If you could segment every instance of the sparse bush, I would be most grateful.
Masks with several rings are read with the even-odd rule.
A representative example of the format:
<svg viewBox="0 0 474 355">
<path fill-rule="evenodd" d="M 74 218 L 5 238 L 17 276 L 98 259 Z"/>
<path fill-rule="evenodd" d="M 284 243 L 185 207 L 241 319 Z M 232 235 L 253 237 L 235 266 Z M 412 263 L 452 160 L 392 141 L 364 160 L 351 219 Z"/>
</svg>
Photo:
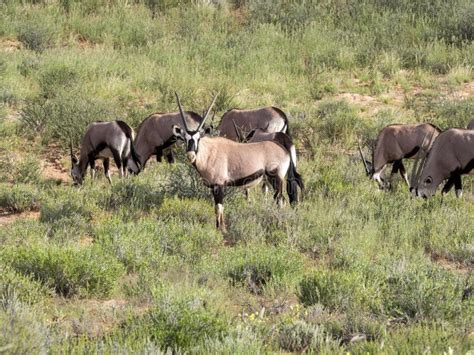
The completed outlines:
<svg viewBox="0 0 474 355">
<path fill-rule="evenodd" d="M 18 29 L 18 39 L 24 44 L 26 48 L 40 53 L 52 45 L 54 38 L 54 29 L 50 27 L 47 23 L 43 22 L 37 17 L 34 19 L 30 19 L 21 22 L 21 24 Z"/>
<path fill-rule="evenodd" d="M 27 276 L 20 274 L 10 267 L 11 266 L 1 264 L 2 272 L 0 275 L 0 303 L 6 303 L 14 302 L 14 299 L 26 304 L 34 304 L 39 302 L 44 299 L 48 292 L 45 290 L 44 286 Z"/>
<path fill-rule="evenodd" d="M 27 247 L 11 248 L 3 251 L 2 259 L 18 272 L 35 280 L 47 287 L 53 288 L 57 294 L 67 297 L 78 296 L 106 296 L 112 291 L 123 272 L 123 266 L 115 259 L 95 248 L 80 249 L 62 248 L 52 245 L 41 246 L 37 245 L 31 245 Z"/>
<path fill-rule="evenodd" d="M 189 294 L 181 295 L 167 294 L 163 292 L 154 302 L 154 305 L 148 313 L 143 316 L 133 319 L 121 327 L 128 333 L 140 335 L 140 337 L 147 336 L 157 343 L 161 344 L 162 350 L 171 349 L 178 351 L 183 351 L 195 349 L 199 345 L 211 339 L 222 339 L 229 331 L 229 321 L 209 303 L 201 295 Z"/>
<path fill-rule="evenodd" d="M 12 186 L 8 184 L 0 184 L 0 208 L 8 212 L 18 213 L 39 208 L 39 193 L 37 189 L 33 188 L 28 185 L 20 184 L 16 184 Z"/>
<path fill-rule="evenodd" d="M 294 252 L 281 248 L 255 244 L 255 245 L 244 247 L 237 247 L 225 253 L 221 256 L 222 268 L 224 275 L 235 285 L 244 285 L 251 293 L 260 294 L 264 291 L 266 287 L 281 287 L 293 283 L 302 269 L 303 263 L 301 256 Z"/>
</svg>

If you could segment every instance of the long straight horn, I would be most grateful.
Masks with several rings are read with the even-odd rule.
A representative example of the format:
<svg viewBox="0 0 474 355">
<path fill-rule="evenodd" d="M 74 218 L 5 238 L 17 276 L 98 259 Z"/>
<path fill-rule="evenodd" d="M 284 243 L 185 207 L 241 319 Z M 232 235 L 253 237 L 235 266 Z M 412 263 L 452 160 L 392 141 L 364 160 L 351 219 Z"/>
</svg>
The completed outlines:
<svg viewBox="0 0 474 355">
<path fill-rule="evenodd" d="M 243 139 L 241 134 L 236 124 L 234 119 L 232 119 L 232 121 L 234 128 L 236 132 L 237 137 L 239 141 L 239 142 L 243 142 Z"/>
<path fill-rule="evenodd" d="M 202 128 L 213 106 L 214 105 L 218 95 L 218 92 L 214 97 L 214 98 L 208 109 L 203 118 L 198 128 L 198 131 Z"/>
<path fill-rule="evenodd" d="M 365 170 L 367 176 L 371 175 L 365 159 L 363 155 L 363 153 L 360 144 L 360 140 L 358 140 L 358 148 L 361 160 L 362 160 Z"/>
<path fill-rule="evenodd" d="M 426 133 L 423 139 L 418 153 L 414 163 L 413 166 L 412 173 L 410 181 L 410 188 L 417 188 L 418 186 L 418 182 L 420 174 L 421 176 L 421 171 L 424 164 L 424 159 L 426 155 L 427 154 L 423 154 L 423 149 L 424 146 L 428 135 L 428 133 Z M 421 160 L 421 164 L 418 166 L 420 159 L 423 155 L 423 157 Z"/>
<path fill-rule="evenodd" d="M 70 137 L 70 155 L 71 159 L 74 159 L 75 157 L 73 151 L 72 137 L 71 139 Z"/>
<path fill-rule="evenodd" d="M 427 156 L 429 152 L 434 135 L 435 131 L 434 128 L 429 139 L 428 144 L 426 147 L 425 152 L 423 156 L 423 158 L 419 167 L 419 170 L 416 177 L 416 188 L 419 185 L 421 176 L 425 163 L 427 159 Z M 428 134 L 428 132 L 425 136 L 425 139 Z M 422 146 L 424 146 L 424 139 Z"/>
<path fill-rule="evenodd" d="M 185 131 L 189 131 L 186 121 L 184 111 L 181 104 L 178 94 L 175 91 L 175 94 L 180 113 L 183 122 L 184 128 L 187 130 Z"/>
</svg>

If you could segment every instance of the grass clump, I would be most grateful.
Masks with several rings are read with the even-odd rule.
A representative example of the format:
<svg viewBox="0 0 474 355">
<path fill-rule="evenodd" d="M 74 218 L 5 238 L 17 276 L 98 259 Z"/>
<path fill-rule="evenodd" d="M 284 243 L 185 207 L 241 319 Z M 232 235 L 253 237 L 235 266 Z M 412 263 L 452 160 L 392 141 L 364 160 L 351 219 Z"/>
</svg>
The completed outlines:
<svg viewBox="0 0 474 355">
<path fill-rule="evenodd" d="M 9 303 L 15 300 L 25 304 L 35 304 L 43 300 L 47 293 L 47 292 L 44 286 L 30 277 L 22 274 L 16 271 L 8 265 L 2 264 L 2 272 L 0 275 L 0 298 L 1 302 L 7 302 Z"/>
<path fill-rule="evenodd" d="M 58 294 L 66 297 L 79 296 L 105 296 L 111 293 L 123 272 L 123 265 L 113 258 L 96 248 L 86 249 L 63 248 L 52 245 L 31 245 L 4 250 L 2 257 L 16 272 L 29 277 L 39 282 L 46 287 L 52 288 Z"/>
<path fill-rule="evenodd" d="M 233 285 L 241 285 L 248 289 L 251 293 L 260 294 L 264 292 L 266 288 L 280 288 L 292 285 L 303 267 L 303 261 L 300 255 L 284 248 L 256 244 L 243 247 L 238 247 L 226 252 L 221 255 L 222 271 L 225 277 L 229 279 Z"/>
<path fill-rule="evenodd" d="M 37 189 L 31 186 L 32 185 L 18 184 L 12 186 L 8 184 L 0 184 L 0 208 L 7 212 L 14 213 L 18 213 L 30 210 L 35 210 L 39 208 L 40 195 Z"/>
<path fill-rule="evenodd" d="M 132 319 L 122 326 L 125 332 L 141 337 L 146 336 L 161 347 L 162 351 L 171 350 L 180 352 L 183 351 L 192 351 L 205 342 L 214 339 L 218 340 L 223 338 L 229 331 L 230 323 L 226 316 L 206 300 L 206 295 L 199 293 L 188 293 L 180 296 L 177 292 L 166 292 L 162 291 L 155 299 L 153 303 L 152 309 L 143 316 Z"/>
</svg>

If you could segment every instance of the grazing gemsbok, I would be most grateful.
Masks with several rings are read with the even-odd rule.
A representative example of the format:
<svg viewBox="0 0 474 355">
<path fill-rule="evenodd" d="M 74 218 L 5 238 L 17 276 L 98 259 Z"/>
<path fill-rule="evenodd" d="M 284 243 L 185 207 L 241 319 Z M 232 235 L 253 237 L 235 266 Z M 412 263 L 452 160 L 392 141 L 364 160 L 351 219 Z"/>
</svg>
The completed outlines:
<svg viewBox="0 0 474 355">
<path fill-rule="evenodd" d="M 442 131 L 433 125 L 426 123 L 420 124 L 395 124 L 384 127 L 378 134 L 372 156 L 372 162 L 367 163 L 361 152 L 361 156 L 367 175 L 378 182 L 380 188 L 383 189 L 390 186 L 390 183 L 386 184 L 381 176 L 384 169 L 387 165 L 393 163 L 390 179 L 390 182 L 394 176 L 398 171 L 408 186 L 410 185 L 405 167 L 403 163 L 403 159 L 414 159 L 419 155 L 420 147 L 424 150 L 429 150 L 430 145 L 426 146 L 427 142 L 423 142 L 425 136 L 432 135 L 434 140 Z M 368 168 L 371 164 L 371 169 Z"/>
<path fill-rule="evenodd" d="M 134 148 L 134 133 L 132 128 L 122 121 L 118 120 L 110 122 L 93 122 L 87 127 L 81 145 L 80 156 L 79 160 L 73 153 L 72 140 L 70 144 L 70 152 L 72 165 L 71 174 L 73 181 L 75 185 L 82 184 L 85 176 L 88 165 L 90 166 L 92 180 L 95 176 L 95 160 L 99 159 L 103 160 L 104 171 L 105 175 L 110 183 L 112 182 L 109 171 L 110 158 L 113 158 L 118 169 L 120 177 L 124 176 L 126 167 L 132 173 L 136 174 L 140 172 L 141 166 L 137 155 Z"/>
<path fill-rule="evenodd" d="M 235 141 L 239 140 L 240 136 L 244 136 L 253 130 L 258 128 L 263 129 L 268 132 L 283 132 L 289 134 L 288 129 L 288 120 L 286 114 L 280 109 L 276 107 L 265 107 L 263 108 L 246 110 L 236 109 L 232 109 L 226 112 L 222 117 L 218 127 L 219 135 Z"/>
<path fill-rule="evenodd" d="M 173 131 L 176 137 L 185 141 L 187 157 L 189 161 L 196 169 L 203 179 L 204 184 L 212 189 L 215 204 L 216 220 L 216 227 L 225 232 L 223 209 L 224 187 L 229 186 L 237 186 L 246 187 L 258 183 L 264 175 L 268 178 L 274 189 L 274 197 L 280 205 L 283 199 L 283 181 L 288 173 L 287 191 L 291 205 L 297 201 L 294 181 L 302 180 L 292 161 L 290 153 L 280 144 L 270 141 L 251 143 L 238 143 L 223 137 L 216 137 L 202 136 L 204 123 L 217 97 L 214 98 L 201 123 L 196 129 L 190 129 L 187 125 L 179 98 L 176 93 L 177 102 L 181 114 L 184 130 L 178 125 L 173 126 Z"/>
<path fill-rule="evenodd" d="M 474 130 L 474 119 L 472 119 L 467 126 L 467 129 Z"/>
<path fill-rule="evenodd" d="M 461 175 L 474 173 L 474 130 L 460 129 L 453 128 L 445 131 L 438 136 L 434 142 L 430 151 L 425 153 L 418 168 L 416 167 L 417 159 L 413 171 L 413 188 L 417 196 L 427 198 L 433 195 L 440 184 L 447 179 L 442 191 L 443 194 L 449 192 L 453 185 L 455 186 L 456 196 L 461 198 L 462 192 L 462 188 Z"/>
<path fill-rule="evenodd" d="M 174 159 L 172 154 L 171 147 L 177 140 L 173 133 L 172 126 L 177 125 L 182 126 L 181 114 L 178 111 L 173 113 L 155 113 L 146 118 L 139 126 L 135 142 L 135 148 L 143 168 L 152 155 L 156 155 L 157 162 L 161 162 L 165 151 L 168 163 L 173 163 Z M 187 123 L 189 127 L 194 128 L 198 127 L 202 120 L 201 116 L 195 112 L 187 111 L 186 113 Z"/>
</svg>

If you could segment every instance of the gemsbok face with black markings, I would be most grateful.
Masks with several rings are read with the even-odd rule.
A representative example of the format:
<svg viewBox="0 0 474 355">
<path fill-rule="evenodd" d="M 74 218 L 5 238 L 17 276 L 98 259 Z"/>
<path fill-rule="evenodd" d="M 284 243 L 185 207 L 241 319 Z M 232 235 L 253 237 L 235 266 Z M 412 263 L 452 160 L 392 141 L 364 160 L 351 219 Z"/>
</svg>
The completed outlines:
<svg viewBox="0 0 474 355">
<path fill-rule="evenodd" d="M 443 181 L 447 180 L 442 190 L 443 194 L 449 192 L 454 184 L 457 198 L 462 195 L 462 188 L 461 175 L 474 174 L 474 130 L 460 129 L 453 128 L 445 131 L 438 136 L 434 142 L 430 151 L 424 155 L 419 166 L 417 168 L 418 159 L 415 163 L 412 176 L 414 191 L 418 197 L 428 198 L 435 194 L 438 187 Z"/>
<path fill-rule="evenodd" d="M 79 159 L 74 155 L 71 141 L 70 147 L 71 163 L 72 163 L 71 174 L 74 185 L 82 184 L 84 180 L 87 167 L 90 166 L 91 170 L 91 177 L 95 178 L 95 161 L 99 159 L 103 160 L 104 171 L 105 175 L 110 183 L 112 183 L 109 170 L 110 158 L 113 158 L 118 169 L 121 177 L 125 175 L 127 168 L 130 173 L 138 174 L 141 169 L 141 165 L 134 148 L 134 133 L 132 128 L 122 121 L 119 120 L 110 122 L 92 122 L 86 129 L 81 145 L 80 155 Z"/>
<path fill-rule="evenodd" d="M 421 124 L 395 124 L 384 127 L 378 135 L 372 155 L 372 162 L 367 162 L 363 155 L 359 146 L 360 153 L 367 175 L 376 181 L 381 189 L 388 188 L 395 174 L 399 172 L 402 177 L 408 186 L 410 186 L 407 173 L 402 159 L 415 159 L 418 155 L 419 149 L 428 150 L 432 145 L 426 146 L 427 142 L 423 143 L 424 137 L 429 136 L 433 137 L 432 142 L 442 131 L 433 125 L 426 123 Z M 385 182 L 381 175 L 388 164 L 393 164 L 389 182 Z"/>
<path fill-rule="evenodd" d="M 219 132 L 219 136 L 227 138 L 236 141 L 240 141 L 247 134 L 256 129 L 262 129 L 270 133 L 273 132 L 281 132 L 289 134 L 288 127 L 288 119 L 285 113 L 280 109 L 276 107 L 264 107 L 264 108 L 244 110 L 238 109 L 232 109 L 228 111 L 222 116 L 221 121 L 217 128 Z"/>
<path fill-rule="evenodd" d="M 231 186 L 249 187 L 257 183 L 265 176 L 269 179 L 274 189 L 274 197 L 280 204 L 283 199 L 283 181 L 288 173 L 287 190 L 291 205 L 297 201 L 296 192 L 294 187 L 301 178 L 291 160 L 291 155 L 286 148 L 275 142 L 267 141 L 243 144 L 221 137 L 215 137 L 203 136 L 203 125 L 215 101 L 216 96 L 196 130 L 188 127 L 184 117 L 184 112 L 177 94 L 176 96 L 178 106 L 182 116 L 183 129 L 176 124 L 173 128 L 175 136 L 185 142 L 187 158 L 196 169 L 202 178 L 205 185 L 212 188 L 214 198 L 216 215 L 216 227 L 225 232 L 223 209 L 224 187 Z"/>
<path fill-rule="evenodd" d="M 154 113 L 145 119 L 138 128 L 137 136 L 135 140 L 135 148 L 139 157 L 141 165 L 144 167 L 146 163 L 152 155 L 156 155 L 156 161 L 161 162 L 164 154 L 166 156 L 168 163 L 173 163 L 174 159 L 171 148 L 176 141 L 172 128 L 175 124 L 182 128 L 182 120 L 179 112 L 171 113 Z M 191 129 L 196 129 L 200 124 L 203 118 L 198 114 L 191 111 L 186 111 L 185 115 L 187 124 Z"/>
<path fill-rule="evenodd" d="M 468 123 L 467 128 L 467 129 L 472 130 L 474 130 L 474 119 L 473 119 Z"/>
</svg>

